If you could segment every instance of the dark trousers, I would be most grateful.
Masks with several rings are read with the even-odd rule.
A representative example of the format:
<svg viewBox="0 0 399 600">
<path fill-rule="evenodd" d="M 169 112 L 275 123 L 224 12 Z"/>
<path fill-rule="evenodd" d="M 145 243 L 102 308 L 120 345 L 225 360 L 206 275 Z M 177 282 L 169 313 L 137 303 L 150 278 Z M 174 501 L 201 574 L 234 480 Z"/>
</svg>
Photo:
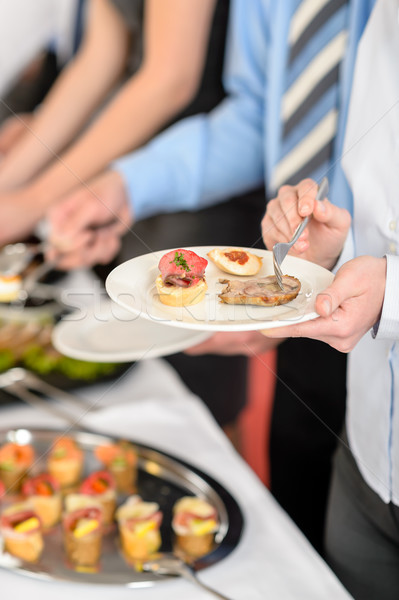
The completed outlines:
<svg viewBox="0 0 399 600">
<path fill-rule="evenodd" d="M 399 594 L 399 508 L 391 504 L 385 504 L 380 498 L 366 483 L 360 473 L 349 449 L 344 444 L 340 444 L 335 459 L 327 517 L 326 540 L 326 559 L 344 585 L 356 600 L 398 600 Z"/>
<path fill-rule="evenodd" d="M 283 343 L 278 350 L 277 367 L 277 382 L 272 416 L 270 440 L 271 492 L 318 551 L 323 555 L 323 542 L 327 501 L 332 467 L 332 458 L 337 445 L 336 437 L 342 430 L 345 411 L 346 385 L 346 355 L 340 353 L 323 343 L 305 339 L 291 339 Z"/>
</svg>

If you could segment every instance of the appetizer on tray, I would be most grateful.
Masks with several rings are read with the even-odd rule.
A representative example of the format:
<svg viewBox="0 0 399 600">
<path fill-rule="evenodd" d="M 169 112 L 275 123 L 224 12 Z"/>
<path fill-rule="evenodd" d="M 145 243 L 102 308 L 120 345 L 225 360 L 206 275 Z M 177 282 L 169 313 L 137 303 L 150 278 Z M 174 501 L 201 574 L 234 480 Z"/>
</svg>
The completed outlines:
<svg viewBox="0 0 399 600">
<path fill-rule="evenodd" d="M 10 442 L 3 445 L 0 449 L 0 478 L 4 484 L 7 492 L 18 492 L 34 461 L 35 455 L 33 446 L 28 444 L 22 445 Z"/>
<path fill-rule="evenodd" d="M 83 482 L 80 487 L 80 493 L 86 495 L 94 497 L 101 505 L 103 510 L 103 524 L 108 525 L 112 523 L 116 506 L 116 484 L 113 475 L 107 471 L 97 471 L 90 474 Z"/>
<path fill-rule="evenodd" d="M 124 553 L 127 558 L 134 561 L 146 559 L 159 550 L 161 543 L 161 537 L 159 529 L 162 521 L 162 514 L 156 502 L 144 502 L 139 495 L 134 495 L 129 498 L 116 512 L 122 548 Z"/>
<path fill-rule="evenodd" d="M 22 277 L 19 275 L 0 275 L 0 302 L 8 303 L 13 301 L 17 299 L 20 291 L 22 287 Z"/>
<path fill-rule="evenodd" d="M 197 558 L 211 552 L 214 540 L 214 536 L 219 527 L 217 512 L 213 506 L 204 500 L 198 497 L 186 496 L 177 501 L 173 509 L 173 516 L 172 527 L 176 537 L 176 550 L 181 551 L 191 557 Z"/>
<path fill-rule="evenodd" d="M 137 454 L 133 445 L 126 441 L 121 441 L 115 444 L 109 444 L 98 446 L 95 450 L 95 456 L 112 474 L 116 483 L 117 492 L 133 493 L 136 487 L 137 473 Z"/>
<path fill-rule="evenodd" d="M 66 495 L 64 499 L 65 512 L 68 513 L 73 512 L 79 509 L 85 508 L 89 508 L 93 507 L 98 508 L 103 513 L 103 508 L 101 502 L 94 496 L 78 493 L 71 493 Z M 102 520 L 103 523 L 103 517 Z"/>
<path fill-rule="evenodd" d="M 207 286 L 205 279 L 205 271 L 208 261 L 190 250 L 178 249 L 166 253 L 160 260 L 158 267 L 161 272 L 155 281 L 160 301 L 169 306 L 178 307 L 197 304 L 204 299 Z"/>
<path fill-rule="evenodd" d="M 3 537 L 5 550 L 14 556 L 29 562 L 35 562 L 39 559 L 44 547 L 42 532 L 41 522 L 37 513 L 28 507 L 21 505 L 12 506 L 3 512 L 0 522 L 0 530 Z"/>
<path fill-rule="evenodd" d="M 221 270 L 230 274 L 241 276 L 252 276 L 257 274 L 260 270 L 262 266 L 262 258 L 247 251 L 247 250 L 240 248 L 233 247 L 222 249 L 216 248 L 210 251 L 207 255 Z"/>
<path fill-rule="evenodd" d="M 185 496 L 176 504 L 173 520 L 165 523 L 165 536 L 163 549 L 160 529 L 163 519 L 163 514 L 157 501 L 159 497 L 168 514 L 175 497 L 175 485 L 184 491 L 190 480 L 173 465 L 159 461 L 160 483 L 155 482 L 159 474 L 154 469 L 158 462 L 150 451 L 151 460 L 141 460 L 143 471 L 138 482 L 147 500 L 138 495 L 127 496 L 124 489 L 118 497 L 112 472 L 107 470 L 95 471 L 96 457 L 104 458 L 104 464 L 122 456 L 127 464 L 137 466 L 137 456 L 141 456 L 140 446 L 111 438 L 106 446 L 104 436 L 85 433 L 76 438 L 81 445 L 73 438 L 56 438 L 57 434 L 44 430 L 32 437 L 32 446 L 18 446 L 14 451 L 24 448 L 24 456 L 29 453 L 28 465 L 33 459 L 33 443 L 37 443 L 38 459 L 22 486 L 21 494 L 10 493 L 0 479 L 0 539 L 2 543 L 0 549 L 0 564 L 51 579 L 60 574 L 68 579 L 68 571 L 80 572 L 83 581 L 95 574 L 99 583 L 107 582 L 110 575 L 118 577 L 122 572 L 124 581 L 136 581 L 134 571 L 141 574 L 142 561 L 157 558 L 159 550 L 169 551 L 174 540 L 184 559 L 191 563 L 214 548 L 214 535 L 219 526 L 217 512 L 210 504 L 199 498 Z M 51 473 L 40 471 L 47 465 L 57 472 L 62 482 L 76 482 L 80 477 L 83 464 L 83 453 L 87 451 L 85 479 L 70 492 Z M 9 444 L 4 444 L 2 450 L 10 454 Z M 112 522 L 117 502 L 119 506 L 115 513 L 117 525 Z M 9 554 L 21 560 L 11 560 Z M 173 496 L 169 496 L 170 482 Z M 128 478 L 130 488 L 131 475 L 129 471 Z M 49 450 L 52 456 L 46 458 Z"/>
<path fill-rule="evenodd" d="M 77 484 L 81 477 L 83 466 L 84 456 L 82 451 L 78 446 L 76 442 L 71 438 L 64 436 L 55 442 L 48 457 L 47 464 L 48 471 L 59 483 L 63 489 Z"/>
<path fill-rule="evenodd" d="M 45 472 L 32 478 L 28 479 L 23 483 L 22 492 L 40 518 L 43 528 L 47 529 L 52 527 L 60 521 L 62 509 L 62 499 L 59 482 L 53 477 Z"/>
<path fill-rule="evenodd" d="M 63 518 L 64 542 L 65 550 L 68 558 L 73 565 L 84 567 L 93 567 L 97 565 L 100 559 L 102 542 L 102 514 L 100 509 L 96 507 L 86 507 L 65 514 Z"/>
</svg>

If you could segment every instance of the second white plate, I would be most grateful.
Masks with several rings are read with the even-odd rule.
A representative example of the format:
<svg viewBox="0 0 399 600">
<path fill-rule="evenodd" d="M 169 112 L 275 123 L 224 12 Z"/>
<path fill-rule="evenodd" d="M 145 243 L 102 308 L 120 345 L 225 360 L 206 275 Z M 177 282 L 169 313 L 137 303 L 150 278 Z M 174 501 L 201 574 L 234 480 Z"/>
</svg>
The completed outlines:
<svg viewBox="0 0 399 600">
<path fill-rule="evenodd" d="M 199 343 L 209 337 L 209 333 L 197 332 L 186 329 L 174 329 L 155 322 L 140 318 L 108 300 L 101 303 L 101 307 L 91 308 L 84 312 L 80 311 L 66 316 L 53 330 L 52 341 L 55 348 L 64 355 L 77 359 L 96 362 L 129 362 L 170 355 Z"/>
<path fill-rule="evenodd" d="M 222 303 L 217 297 L 223 286 L 219 283 L 219 279 L 236 279 L 238 277 L 224 273 L 210 261 L 204 274 L 208 285 L 205 300 L 193 306 L 177 307 L 168 307 L 160 302 L 155 285 L 155 280 L 159 273 L 158 264 L 163 254 L 170 250 L 139 256 L 120 265 L 111 272 L 106 282 L 107 293 L 119 305 L 151 322 L 174 327 L 202 331 L 239 331 L 258 330 L 292 324 L 314 319 L 318 316 L 314 309 L 316 295 L 332 283 L 334 276 L 331 272 L 313 263 L 287 255 L 283 265 L 283 273 L 299 278 L 302 289 L 296 299 L 284 305 L 272 307 L 266 307 L 246 305 L 231 305 Z M 273 274 L 272 255 L 271 251 L 246 249 L 263 258 L 263 265 L 258 275 L 260 277 Z M 205 258 L 213 246 L 188 248 Z"/>
</svg>

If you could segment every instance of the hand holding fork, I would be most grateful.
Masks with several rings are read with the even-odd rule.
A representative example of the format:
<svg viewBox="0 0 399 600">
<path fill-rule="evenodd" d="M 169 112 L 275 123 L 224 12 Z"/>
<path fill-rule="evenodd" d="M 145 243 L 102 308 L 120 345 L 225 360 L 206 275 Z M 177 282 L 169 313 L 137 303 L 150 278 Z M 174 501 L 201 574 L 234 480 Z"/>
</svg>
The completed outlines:
<svg viewBox="0 0 399 600">
<path fill-rule="evenodd" d="M 273 245 L 273 266 L 277 282 L 281 290 L 284 291 L 283 280 L 283 274 L 281 268 L 281 264 L 292 246 L 296 243 L 309 221 L 309 217 L 305 217 L 302 222 L 298 226 L 290 242 L 286 243 L 281 242 Z M 329 190 L 329 185 L 327 177 L 324 177 L 318 189 L 316 197 L 317 201 L 323 200 L 327 195 Z"/>
</svg>

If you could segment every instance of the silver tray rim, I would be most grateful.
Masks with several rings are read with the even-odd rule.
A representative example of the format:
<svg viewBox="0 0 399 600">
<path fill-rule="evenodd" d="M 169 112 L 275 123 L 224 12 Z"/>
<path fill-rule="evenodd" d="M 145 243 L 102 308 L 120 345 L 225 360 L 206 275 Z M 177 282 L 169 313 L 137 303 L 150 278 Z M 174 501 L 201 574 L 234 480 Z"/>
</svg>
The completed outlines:
<svg viewBox="0 0 399 600">
<path fill-rule="evenodd" d="M 191 565 L 194 571 L 203 570 L 219 562 L 229 555 L 237 546 L 241 538 L 245 524 L 242 510 L 232 494 L 226 487 L 205 472 L 186 461 L 161 449 L 128 439 L 137 449 L 139 470 L 159 478 L 161 474 L 163 480 L 179 486 L 184 486 L 188 493 L 201 496 L 210 501 L 218 511 L 220 526 L 215 536 L 215 547 L 209 554 L 194 561 Z M 78 584 L 104 585 L 118 585 L 130 588 L 151 587 L 171 578 L 150 573 L 138 573 L 131 567 L 126 567 L 129 573 L 124 581 L 119 581 L 112 575 L 108 577 L 105 573 L 88 573 L 66 570 L 64 574 L 53 574 L 42 568 L 40 563 L 26 563 L 3 553 L 0 544 L 0 568 L 39 580 Z M 20 426 L 13 428 L 0 428 L 0 444 L 9 441 L 24 443 L 38 443 L 38 437 L 41 443 L 54 441 L 57 436 L 65 435 L 65 430 L 50 427 L 34 428 L 27 426 Z M 102 443 L 113 442 L 123 438 L 114 435 L 82 429 L 70 429 L 67 435 L 76 439 L 85 452 Z"/>
</svg>

